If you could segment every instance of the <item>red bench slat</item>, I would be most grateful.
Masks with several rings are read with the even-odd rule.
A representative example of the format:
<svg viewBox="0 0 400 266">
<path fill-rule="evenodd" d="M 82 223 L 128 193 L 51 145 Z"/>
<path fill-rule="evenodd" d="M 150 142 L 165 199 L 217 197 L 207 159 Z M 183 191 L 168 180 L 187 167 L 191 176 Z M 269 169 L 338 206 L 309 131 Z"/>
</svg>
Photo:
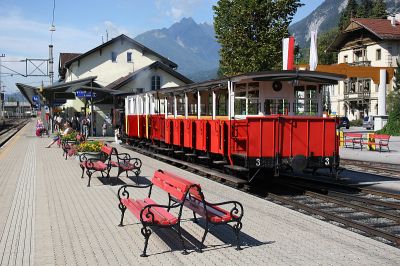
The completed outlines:
<svg viewBox="0 0 400 266">
<path fill-rule="evenodd" d="M 163 173 L 159 171 L 156 171 L 152 179 L 152 183 L 157 186 L 169 193 L 172 196 L 180 201 L 184 199 L 186 191 L 188 190 L 190 182 L 183 182 L 183 180 L 175 179 L 174 178 L 169 176 L 170 173 Z"/>
<path fill-rule="evenodd" d="M 154 223 L 158 224 L 159 225 L 173 225 L 177 224 L 178 220 L 178 218 L 177 218 L 163 208 L 155 207 L 151 207 L 150 210 L 152 214 L 153 212 L 154 218 Z M 150 204 L 158 204 L 149 198 L 147 198 L 143 200 L 136 200 L 132 201 L 131 199 L 122 199 L 121 201 L 136 217 L 139 221 L 141 219 L 140 214 L 142 209 L 146 206 Z M 142 217 L 145 222 L 152 222 L 151 217 L 145 217 L 149 210 L 147 210 L 143 213 L 143 217 Z"/>
<path fill-rule="evenodd" d="M 214 206 L 206 205 L 207 213 L 207 217 L 211 222 L 218 223 L 224 222 L 232 220 L 232 216 L 231 216 L 230 212 L 227 211 L 217 206 Z M 205 216 L 203 204 L 202 202 L 195 198 L 190 198 L 192 199 L 186 199 L 185 204 L 185 206 L 194 211 L 201 216 Z"/>
</svg>

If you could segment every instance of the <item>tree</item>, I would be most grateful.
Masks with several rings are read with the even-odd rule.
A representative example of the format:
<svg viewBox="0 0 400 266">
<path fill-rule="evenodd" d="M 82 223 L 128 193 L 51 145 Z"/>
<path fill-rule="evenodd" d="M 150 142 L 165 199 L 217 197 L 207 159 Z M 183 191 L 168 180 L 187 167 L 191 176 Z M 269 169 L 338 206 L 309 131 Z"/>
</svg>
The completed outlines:
<svg viewBox="0 0 400 266">
<path fill-rule="evenodd" d="M 387 99 L 388 99 L 388 110 L 389 114 L 388 121 L 384 128 L 379 132 L 392 135 L 400 135 L 400 63 L 398 59 L 397 61 L 397 67 L 396 69 L 394 79 L 395 77 L 395 82 L 393 91 L 390 92 Z"/>
<path fill-rule="evenodd" d="M 273 1 L 257 0 L 219 0 L 213 8 L 215 13 L 214 24 L 217 39 L 221 46 L 220 54 L 221 58 L 220 64 L 221 70 L 223 75 L 232 75 L 247 72 L 269 70 L 276 68 L 281 63 L 282 39 L 288 36 L 288 27 L 292 20 L 297 8 L 301 6 L 300 0 L 277 0 Z"/>
<path fill-rule="evenodd" d="M 370 17 L 373 18 L 377 18 L 377 19 L 381 18 L 382 19 L 386 19 L 388 14 L 387 11 L 386 2 L 385 4 L 384 0 L 376 0 L 372 9 Z"/>
<path fill-rule="evenodd" d="M 338 33 L 338 28 L 334 28 L 324 33 L 323 33 L 319 36 L 318 47 L 319 63 L 322 64 L 335 64 L 337 60 L 337 53 L 335 52 L 326 52 L 329 47 L 334 41 Z"/>
<path fill-rule="evenodd" d="M 372 10 L 372 9 L 374 5 L 375 4 L 373 0 L 361 0 L 360 3 L 360 5 L 358 7 L 356 16 L 359 18 L 367 18 L 371 16 Z"/>
<path fill-rule="evenodd" d="M 355 0 L 349 0 L 347 5 L 345 9 L 341 12 L 338 25 L 340 30 L 344 30 L 348 25 L 350 22 L 351 18 L 355 17 L 357 13 L 358 7 L 357 1 Z"/>
</svg>

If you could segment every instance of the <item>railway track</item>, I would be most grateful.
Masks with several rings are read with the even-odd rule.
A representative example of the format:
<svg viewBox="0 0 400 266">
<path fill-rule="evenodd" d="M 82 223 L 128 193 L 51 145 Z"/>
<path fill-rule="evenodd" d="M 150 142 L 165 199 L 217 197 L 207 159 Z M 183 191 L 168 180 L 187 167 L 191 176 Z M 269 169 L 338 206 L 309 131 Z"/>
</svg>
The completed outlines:
<svg viewBox="0 0 400 266">
<path fill-rule="evenodd" d="M 17 119 L 15 120 L 9 120 L 7 124 L 0 130 L 0 148 L 9 140 L 20 130 L 31 120 L 29 119 Z"/>
<path fill-rule="evenodd" d="M 292 177 L 294 176 L 283 179 L 274 180 L 279 186 L 278 193 L 269 192 L 265 198 L 271 201 L 299 211 L 305 212 L 320 219 L 324 220 L 364 235 L 393 246 L 400 247 L 400 195 L 387 193 L 383 194 L 379 192 L 371 190 L 365 190 L 338 184 L 331 184 L 327 183 L 323 184 L 319 181 L 314 183 L 308 179 L 305 181 L 300 177 Z"/>
<path fill-rule="evenodd" d="M 345 169 L 348 170 L 367 173 L 378 175 L 388 176 L 398 178 L 400 178 L 400 165 L 375 162 L 361 161 L 355 160 L 341 159 L 340 162 L 340 166 Z"/>
<path fill-rule="evenodd" d="M 295 176 L 286 176 L 286 178 L 276 178 L 260 180 L 253 186 L 249 184 L 244 180 L 238 178 L 207 167 L 176 159 L 162 154 L 158 154 L 145 149 L 123 144 L 127 148 L 205 177 L 236 188 L 258 197 L 299 211 L 313 216 L 319 219 L 330 222 L 336 225 L 393 246 L 400 247 L 400 195 L 351 186 L 337 181 L 323 181 L 310 178 Z M 279 181 L 281 188 L 276 191 L 271 191 L 270 188 L 277 188 L 268 183 L 270 180 Z M 287 190 L 296 191 L 291 195 L 287 195 Z"/>
</svg>

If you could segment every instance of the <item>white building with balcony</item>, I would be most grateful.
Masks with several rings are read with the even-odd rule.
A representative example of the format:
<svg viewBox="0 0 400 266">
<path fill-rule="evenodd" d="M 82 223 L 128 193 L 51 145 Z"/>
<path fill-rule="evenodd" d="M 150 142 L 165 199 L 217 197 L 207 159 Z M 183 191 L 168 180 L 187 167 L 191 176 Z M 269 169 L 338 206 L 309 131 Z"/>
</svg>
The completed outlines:
<svg viewBox="0 0 400 266">
<path fill-rule="evenodd" d="M 350 120 L 359 119 L 365 116 L 378 114 L 379 74 L 381 69 L 386 69 L 386 92 L 389 93 L 393 88 L 394 83 L 393 78 L 393 70 L 397 65 L 396 61 L 399 57 L 400 49 L 400 24 L 397 17 L 391 17 L 387 19 L 377 19 L 353 18 L 350 24 L 343 32 L 339 34 L 329 50 L 334 51 L 338 51 L 338 64 L 337 69 L 340 71 L 346 68 L 348 78 L 332 88 L 330 92 L 331 107 L 332 113 L 342 116 L 348 116 Z M 353 68 L 347 66 L 357 66 Z"/>
</svg>

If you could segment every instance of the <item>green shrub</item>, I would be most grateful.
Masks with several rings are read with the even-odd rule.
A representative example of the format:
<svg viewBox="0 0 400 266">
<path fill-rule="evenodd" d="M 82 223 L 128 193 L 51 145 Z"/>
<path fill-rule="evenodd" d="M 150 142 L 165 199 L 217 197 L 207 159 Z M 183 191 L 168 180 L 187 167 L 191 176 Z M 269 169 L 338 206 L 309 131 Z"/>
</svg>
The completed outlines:
<svg viewBox="0 0 400 266">
<path fill-rule="evenodd" d="M 363 120 L 361 119 L 356 120 L 350 121 L 350 126 L 357 127 L 362 126 L 363 124 Z"/>
</svg>

